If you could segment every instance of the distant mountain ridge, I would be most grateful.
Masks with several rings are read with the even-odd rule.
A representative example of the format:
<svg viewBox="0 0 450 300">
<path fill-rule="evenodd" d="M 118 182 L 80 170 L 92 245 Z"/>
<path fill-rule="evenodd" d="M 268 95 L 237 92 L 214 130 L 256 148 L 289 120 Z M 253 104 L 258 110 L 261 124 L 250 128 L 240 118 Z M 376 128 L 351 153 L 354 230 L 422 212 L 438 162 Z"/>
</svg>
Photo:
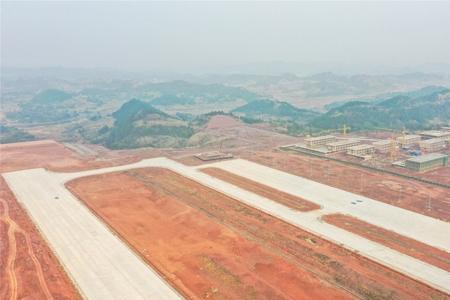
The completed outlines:
<svg viewBox="0 0 450 300">
<path fill-rule="evenodd" d="M 327 129 L 328 128 L 335 128 L 344 124 L 348 125 L 355 130 L 385 128 L 394 128 L 398 129 L 404 127 L 412 129 L 420 129 L 432 127 L 434 125 L 447 123 L 450 118 L 450 89 L 439 87 L 407 93 L 377 102 L 352 101 L 333 109 L 311 121 L 310 125 L 315 128 Z"/>
<path fill-rule="evenodd" d="M 244 116 L 249 118 L 260 119 L 262 120 L 267 119 L 282 119 L 300 122 L 301 123 L 305 123 L 311 120 L 319 115 L 319 113 L 310 110 L 302 109 L 296 107 L 286 102 L 281 101 L 277 101 L 266 99 L 259 99 L 232 110 L 232 113 L 239 116 Z"/>
</svg>

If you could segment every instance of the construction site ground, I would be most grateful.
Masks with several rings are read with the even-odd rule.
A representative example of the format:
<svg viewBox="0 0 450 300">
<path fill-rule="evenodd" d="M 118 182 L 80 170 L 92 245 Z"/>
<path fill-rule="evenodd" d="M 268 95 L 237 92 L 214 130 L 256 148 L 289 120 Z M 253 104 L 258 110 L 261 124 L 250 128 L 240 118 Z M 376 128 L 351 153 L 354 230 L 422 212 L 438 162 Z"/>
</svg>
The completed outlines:
<svg viewBox="0 0 450 300">
<path fill-rule="evenodd" d="M 25 212 L 19 205 L 3 178 L 0 177 L 0 295 L 0 299 L 57 299 L 61 300 L 65 299 L 70 300 L 82 299 L 52 252 Z"/>
<path fill-rule="evenodd" d="M 217 283 L 231 281 L 230 290 L 222 298 L 232 297 L 239 289 L 234 279 L 242 277 L 237 284 L 257 286 L 260 297 L 296 299 L 291 295 L 327 299 L 353 296 L 366 299 L 449 299 L 449 296 L 388 268 L 282 221 L 168 170 L 152 168 L 77 179 L 97 192 L 83 191 L 83 197 L 98 197 L 92 201 L 101 205 L 98 210 L 113 211 L 115 225 L 135 236 L 136 241 L 143 241 L 145 248 L 138 249 L 126 235 L 121 236 L 139 252 L 141 256 L 165 275 L 179 289 L 196 297 L 221 299 Z M 443 188 L 304 155 L 244 149 L 232 151 L 235 155 L 319 182 L 445 221 L 450 223 L 450 191 Z M 0 287 L 0 299 L 8 299 L 8 295 L 28 296 L 23 287 L 31 287 L 45 297 L 48 292 L 56 299 L 77 299 L 77 292 L 41 236 L 9 190 L 1 177 L 0 235 L 7 243 L 0 244 L 0 253 L 16 253 L 16 261 L 25 262 L 15 264 L 16 274 L 10 271 L 14 260 L 2 255 L 0 260 L 1 282 L 9 283 Z M 118 151 L 101 150 L 96 156 L 82 147 L 68 148 L 54 141 L 39 141 L 0 146 L 0 173 L 42 167 L 55 171 L 73 172 L 121 165 L 160 155 L 161 151 L 149 149 Z M 377 242 L 448 271 L 448 258 L 427 245 L 399 237 L 400 245 L 388 231 L 386 239 Z M 287 205 L 295 203 L 298 197 L 283 193 L 277 195 L 278 190 L 248 179 L 241 183 L 237 180 L 240 176 L 226 172 L 224 180 L 265 197 Z M 134 223 L 126 216 L 119 216 L 121 199 L 127 199 L 129 181 L 139 187 L 134 195 L 141 200 L 129 199 L 147 212 L 148 201 L 155 201 L 152 207 L 153 218 L 148 225 L 145 217 L 139 217 L 139 223 Z M 181 236 L 174 234 L 174 240 L 161 240 L 161 244 L 151 245 L 144 237 L 146 229 L 161 226 L 157 223 L 172 217 L 176 223 L 168 231 L 177 233 L 180 228 L 193 227 Z M 379 238 L 379 228 L 369 223 L 361 224 L 334 219 L 337 226 L 372 240 Z M 190 165 L 204 164 L 192 156 L 199 151 L 192 149 L 171 149 L 163 152 L 169 156 Z M 208 271 L 207 285 L 191 286 L 179 279 L 205 276 Z M 191 256 L 168 252 L 173 245 L 203 259 L 194 264 Z M 119 180 L 116 187 L 101 183 L 106 177 L 106 182 L 118 175 L 124 176 L 124 187 Z M 203 246 L 221 249 L 218 254 L 207 251 L 207 260 L 198 252 Z M 150 248 L 159 252 L 160 267 L 148 258 Z M 240 252 L 252 252 L 254 248 L 261 260 L 253 261 Z M 427 172 L 427 176 L 446 177 L 445 169 Z M 198 230 L 217 226 L 216 234 L 198 234 Z M 322 294 L 309 294 L 308 288 L 323 287 Z M 273 261 L 280 267 L 275 279 L 271 273 Z M 278 278 L 283 278 L 288 287 L 280 292 Z M 188 265 L 184 275 L 174 270 L 184 264 Z M 214 258 L 233 255 L 239 257 L 228 260 Z M 225 173 L 214 170 L 210 174 L 219 177 Z M 51 287 L 45 288 L 46 276 L 50 277 Z M 227 247 L 222 239 L 234 243 L 235 247 Z M 286 278 L 287 273 L 305 274 Z M 16 228 L 16 234 L 11 236 L 9 228 Z M 425 258 L 423 254 L 429 251 L 434 255 Z M 172 256 L 168 257 L 157 246 L 161 247 Z M 304 285 L 299 291 L 296 287 L 299 281 Z M 9 245 L 16 243 L 15 250 L 11 252 Z M 39 275 L 39 264 L 46 271 Z M 240 263 L 246 259 L 255 264 Z M 255 272 L 252 276 L 246 275 L 249 270 Z M 137 208 L 126 207 L 131 213 Z M 354 225 L 362 226 L 357 233 Z M 310 207 L 301 205 L 299 211 Z M 201 264 L 200 275 L 195 275 Z M 29 250 L 36 247 L 35 255 Z M 139 232 L 132 232 L 135 225 Z M 123 221 L 128 225 L 119 225 Z"/>
<path fill-rule="evenodd" d="M 445 221 L 450 222 L 450 190 L 445 188 L 439 187 L 416 181 L 404 179 L 397 176 L 375 172 L 356 167 L 350 166 L 321 158 L 317 158 L 301 154 L 294 154 L 277 151 L 242 151 L 239 156 L 246 159 L 287 172 L 322 183 L 406 209 Z"/>
<path fill-rule="evenodd" d="M 207 174 L 208 174 L 242 188 L 282 204 L 299 211 L 305 212 L 313 210 L 321 208 L 319 207 L 321 206 L 301 198 L 267 186 L 248 179 L 223 170 L 218 168 L 205 168 L 201 170 Z"/>
<path fill-rule="evenodd" d="M 450 253 L 435 248 L 410 238 L 405 237 L 396 233 L 379 227 L 363 221 L 351 216 L 340 214 L 324 215 L 321 220 L 334 225 L 359 235 L 408 255 L 414 257 L 450 272 Z"/>
<path fill-rule="evenodd" d="M 156 168 L 149 168 L 83 178 L 69 183 L 70 189 L 113 228 L 147 260 L 169 279 L 178 288 L 199 298 L 225 299 L 237 294 L 239 299 L 284 298 L 297 299 L 301 298 L 324 299 L 354 296 L 367 299 L 449 299 L 446 295 L 410 278 L 282 221 L 168 170 Z M 309 290 L 313 286 L 321 288 Z"/>
</svg>

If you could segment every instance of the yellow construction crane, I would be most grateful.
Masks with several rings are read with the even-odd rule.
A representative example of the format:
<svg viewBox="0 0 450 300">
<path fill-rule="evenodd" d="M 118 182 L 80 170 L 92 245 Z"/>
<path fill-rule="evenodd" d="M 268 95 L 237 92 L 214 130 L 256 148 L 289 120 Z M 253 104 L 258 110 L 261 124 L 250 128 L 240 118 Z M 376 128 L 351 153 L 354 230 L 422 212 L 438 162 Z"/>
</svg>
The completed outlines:
<svg viewBox="0 0 450 300">
<path fill-rule="evenodd" d="M 406 127 L 403 127 L 402 131 L 402 135 L 405 136 L 407 132 L 406 129 Z"/>
<path fill-rule="evenodd" d="M 390 153 L 391 161 L 395 160 L 394 159 L 396 147 L 396 141 L 394 137 L 391 137 L 390 142 Z"/>
<path fill-rule="evenodd" d="M 345 124 L 343 124 L 342 128 L 342 132 L 344 136 L 346 135 L 348 130 L 350 130 L 352 129 Z"/>
</svg>

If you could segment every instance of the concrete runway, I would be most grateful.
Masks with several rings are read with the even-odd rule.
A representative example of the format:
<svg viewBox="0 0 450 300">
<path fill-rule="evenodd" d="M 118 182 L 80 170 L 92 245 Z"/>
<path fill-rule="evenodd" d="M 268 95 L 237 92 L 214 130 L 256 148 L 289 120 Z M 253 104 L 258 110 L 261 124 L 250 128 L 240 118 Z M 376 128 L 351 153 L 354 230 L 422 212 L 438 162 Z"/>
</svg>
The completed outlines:
<svg viewBox="0 0 450 300">
<path fill-rule="evenodd" d="M 271 187 L 305 199 L 319 205 L 330 213 L 340 213 L 350 215 L 380 227 L 396 232 L 400 234 L 417 240 L 445 251 L 450 252 L 450 223 L 433 218 L 362 196 L 281 171 L 242 159 L 229 160 L 202 166 L 200 167 L 216 167 Z"/>
<path fill-rule="evenodd" d="M 76 198 L 66 189 L 57 173 L 49 172 L 43 169 L 33 169 L 2 174 L 18 200 L 26 210 L 76 286 L 83 298 L 104 300 L 119 299 L 159 299 L 170 300 L 183 298 L 174 290 L 153 270 L 144 262 L 124 243 L 116 236 Z"/>
<path fill-rule="evenodd" d="M 416 239 L 449 252 L 450 246 L 450 224 L 312 181 L 267 167 L 243 160 L 232 160 L 196 167 L 190 167 L 166 158 L 154 158 L 127 165 L 72 173 L 57 173 L 39 169 L 35 169 L 2 174 L 18 199 L 26 208 L 84 295 L 92 299 L 104 299 L 109 295 L 114 295 L 108 299 L 124 299 L 118 295 L 124 295 L 123 288 L 137 296 L 130 299 L 174 299 L 180 297 L 140 260 L 72 195 L 64 186 L 64 182 L 81 177 L 144 167 L 159 167 L 166 168 L 240 201 L 270 214 L 296 226 L 340 245 L 445 292 L 450 294 L 450 273 L 441 269 L 319 220 L 321 215 L 338 212 L 349 214 L 376 225 Z M 283 205 L 240 188 L 201 172 L 196 169 L 209 166 L 218 167 L 272 187 L 299 196 L 323 206 L 323 209 L 304 213 L 293 210 Z M 363 200 L 356 205 L 350 203 L 356 199 Z M 101 260 L 89 258 L 94 256 Z M 109 252 L 114 253 L 110 258 Z M 123 259 L 114 259 L 119 256 Z"/>
</svg>

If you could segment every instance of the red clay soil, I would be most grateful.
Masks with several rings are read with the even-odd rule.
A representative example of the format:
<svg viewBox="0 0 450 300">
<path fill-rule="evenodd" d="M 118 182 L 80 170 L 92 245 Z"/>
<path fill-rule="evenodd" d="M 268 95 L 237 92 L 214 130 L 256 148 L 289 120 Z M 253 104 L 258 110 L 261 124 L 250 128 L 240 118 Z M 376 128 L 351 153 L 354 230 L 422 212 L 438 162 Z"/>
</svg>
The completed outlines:
<svg viewBox="0 0 450 300">
<path fill-rule="evenodd" d="M 223 115 L 215 115 L 217 116 L 212 116 L 206 125 L 206 129 L 216 129 L 229 127 L 242 126 L 243 124 L 234 118 L 229 116 Z"/>
<path fill-rule="evenodd" d="M 423 243 L 406 237 L 391 231 L 379 227 L 350 216 L 339 214 L 333 214 L 321 217 L 323 220 L 328 223 L 344 229 L 398 251 L 405 254 L 416 258 L 450 272 L 450 253 L 446 252 Z"/>
<path fill-rule="evenodd" d="M 446 166 L 448 167 L 441 168 L 434 170 L 430 171 L 420 174 L 421 177 L 437 181 L 437 182 L 441 182 L 446 184 L 450 184 L 450 166 Z"/>
<path fill-rule="evenodd" d="M 48 169 L 66 167 L 81 168 L 87 165 L 87 163 L 81 159 L 73 152 L 63 146 L 63 145 L 51 140 L 46 140 L 44 141 L 40 141 L 6 144 L 0 144 L 0 173 L 25 169 L 38 168 L 43 167 Z"/>
<path fill-rule="evenodd" d="M 319 207 L 321 206 L 311 202 L 304 199 L 284 192 L 267 186 L 248 179 L 234 174 L 221 169 L 212 167 L 208 167 L 200 170 L 205 173 L 244 189 L 287 206 L 295 210 L 306 212 L 321 208 Z"/>
<path fill-rule="evenodd" d="M 88 169 L 101 168 L 132 163 L 144 158 L 160 156 L 160 152 L 156 151 L 146 151 L 146 153 L 141 153 L 135 154 L 131 151 L 112 151 L 105 149 L 101 154 L 101 159 L 96 159 L 92 157 L 87 158 L 79 155 L 58 142 L 50 140 L 41 140 L 43 141 L 24 142 L 8 144 L 0 144 L 0 173 L 35 168 L 45 168 L 53 171 L 62 172 L 68 172 L 79 171 Z"/>
<path fill-rule="evenodd" d="M 193 298 L 238 299 L 290 298 L 295 299 L 334 299 L 351 295 L 365 299 L 450 299 L 450 297 L 410 278 L 300 229 L 172 172 L 164 169 L 150 168 L 78 179 L 68 184 L 69 188 L 126 240 L 152 265 L 173 282 L 176 287 Z"/>
<path fill-rule="evenodd" d="M 48 246 L 31 221 L 18 204 L 3 178 L 4 177 L 0 177 L 0 295 L 0 299 L 8 299 L 12 300 L 19 299 L 81 299 L 77 291 Z"/>
<path fill-rule="evenodd" d="M 292 154 L 284 152 L 254 151 L 241 153 L 240 157 L 293 174 L 364 196 L 396 206 L 416 212 L 445 221 L 450 222 L 450 190 L 435 186 L 386 174 L 379 173 L 323 159 L 300 154 Z"/>
<path fill-rule="evenodd" d="M 71 190 L 81 198 L 116 231 L 152 265 L 154 266 L 185 295 L 194 299 L 208 298 L 213 299 L 353 299 L 350 294 L 334 287 L 278 256 L 271 253 L 255 243 L 240 236 L 231 230 L 209 218 L 201 212 L 179 201 L 168 191 L 149 189 L 145 183 L 125 174 L 114 174 L 95 178 L 84 178 L 69 184 Z M 157 175 L 170 180 L 173 174 L 158 169 Z"/>
</svg>

